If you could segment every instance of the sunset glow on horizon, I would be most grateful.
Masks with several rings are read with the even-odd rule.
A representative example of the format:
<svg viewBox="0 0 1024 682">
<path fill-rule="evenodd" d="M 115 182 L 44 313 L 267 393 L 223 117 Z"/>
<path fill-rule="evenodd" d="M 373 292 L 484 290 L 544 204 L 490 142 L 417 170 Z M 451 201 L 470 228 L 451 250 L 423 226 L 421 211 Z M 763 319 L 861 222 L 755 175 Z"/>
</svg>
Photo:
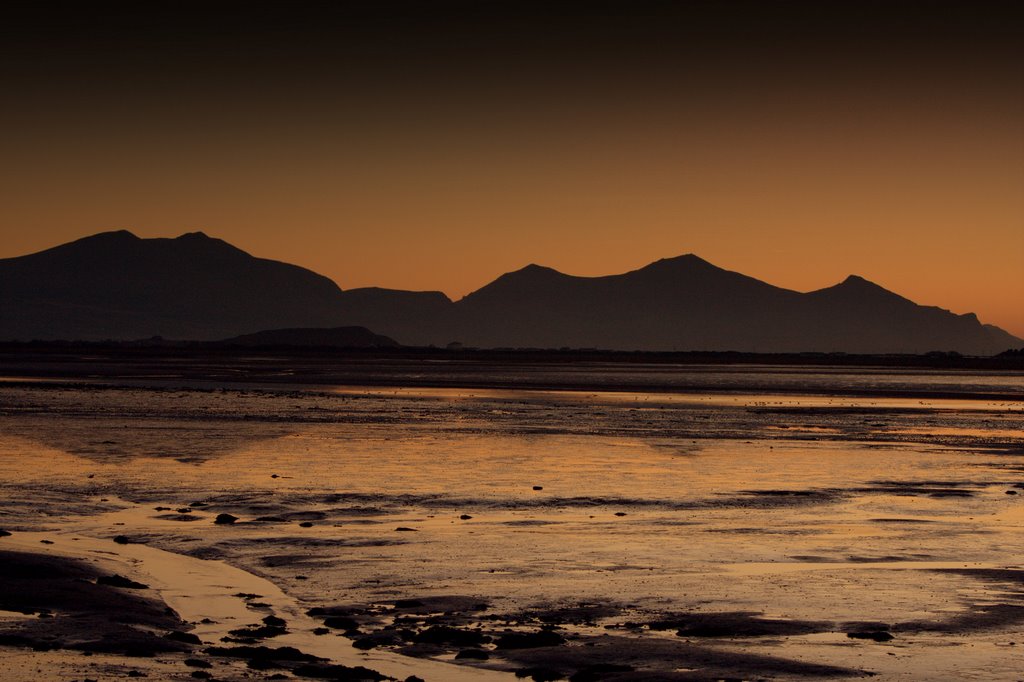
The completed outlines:
<svg viewBox="0 0 1024 682">
<path fill-rule="evenodd" d="M 799 291 L 822 289 L 856 273 L 918 303 L 967 313 L 1024 337 L 1024 93 L 1020 31 L 1010 3 L 906 3 L 899 12 L 882 3 L 841 3 L 831 7 L 745 3 L 649 3 L 630 11 L 629 4 L 600 3 L 587 15 L 525 3 L 516 12 L 487 2 L 451 15 L 399 3 L 376 10 L 358 4 L 283 22 L 272 12 L 210 14 L 205 30 L 192 32 L 185 14 L 94 16 L 55 22 L 28 15 L 9 23 L 1 80 L 9 96 L 0 118 L 3 134 L 1 258 L 23 255 L 102 231 L 125 228 L 142 237 L 167 237 L 199 229 L 260 257 L 290 262 L 328 276 L 344 289 L 368 286 L 442 291 L 455 299 L 531 262 L 583 277 L 616 274 L 691 251 L 718 266 Z"/>
</svg>

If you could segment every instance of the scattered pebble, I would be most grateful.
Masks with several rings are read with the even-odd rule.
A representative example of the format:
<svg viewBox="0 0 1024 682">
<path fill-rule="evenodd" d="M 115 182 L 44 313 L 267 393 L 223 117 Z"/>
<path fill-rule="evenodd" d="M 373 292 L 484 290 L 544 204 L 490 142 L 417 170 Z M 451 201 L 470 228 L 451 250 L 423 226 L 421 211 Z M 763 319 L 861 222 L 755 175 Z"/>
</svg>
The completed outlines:
<svg viewBox="0 0 1024 682">
<path fill-rule="evenodd" d="M 165 635 L 164 638 L 173 641 L 191 644 L 201 645 L 202 643 L 199 637 L 191 633 L 181 632 L 183 631 L 174 630 Z M 198 667 L 205 667 L 203 666 L 195 666 Z"/>
<path fill-rule="evenodd" d="M 455 660 L 489 660 L 489 654 L 483 650 L 477 649 L 466 649 L 461 651 L 455 656 Z"/>
<path fill-rule="evenodd" d="M 894 639 L 894 636 L 889 632 L 882 630 L 871 630 L 873 631 L 853 632 L 847 633 L 847 638 L 871 640 L 877 642 L 886 642 Z"/>
<path fill-rule="evenodd" d="M 107 576 L 101 576 L 96 579 L 96 584 L 128 589 L 149 589 L 149 586 L 132 580 L 117 574 Z"/>
</svg>

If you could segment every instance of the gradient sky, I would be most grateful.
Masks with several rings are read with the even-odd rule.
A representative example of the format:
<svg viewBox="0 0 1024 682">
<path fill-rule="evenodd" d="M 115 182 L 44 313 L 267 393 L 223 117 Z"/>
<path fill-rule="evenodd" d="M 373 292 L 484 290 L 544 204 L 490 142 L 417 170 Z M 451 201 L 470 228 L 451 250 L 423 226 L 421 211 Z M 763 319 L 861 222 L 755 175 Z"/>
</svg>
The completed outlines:
<svg viewBox="0 0 1024 682">
<path fill-rule="evenodd" d="M 258 255 L 299 264 L 331 277 L 343 288 L 366 286 L 442 290 L 455 298 L 532 261 L 582 276 L 624 272 L 663 257 L 693 252 L 718 265 L 801 291 L 832 285 L 854 272 L 923 304 L 969 312 L 1024 337 L 1024 27 L 1018 2 L 739 2 L 728 0 L 701 2 L 396 2 L 369 0 L 322 9 L 300 3 L 217 3 L 215 9 L 181 3 L 6 3 L 0 11 L 0 258 L 28 253 L 99 231 L 126 228 L 141 236 L 171 236 L 200 229 Z"/>
</svg>

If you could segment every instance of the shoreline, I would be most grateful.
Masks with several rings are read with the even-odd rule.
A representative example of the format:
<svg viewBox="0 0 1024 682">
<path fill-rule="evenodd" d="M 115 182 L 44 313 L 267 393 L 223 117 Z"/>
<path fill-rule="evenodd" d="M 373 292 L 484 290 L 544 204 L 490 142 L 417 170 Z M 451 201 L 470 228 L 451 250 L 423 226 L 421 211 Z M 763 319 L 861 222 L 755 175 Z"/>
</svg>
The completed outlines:
<svg viewBox="0 0 1024 682">
<path fill-rule="evenodd" d="M 164 381 L 140 365 L 91 364 L 108 382 L 0 383 L 6 494 L 2 524 L 16 535 L 0 539 L 0 551 L 87 557 L 106 572 L 147 585 L 188 621 L 175 620 L 218 679 L 268 679 L 300 671 L 337 677 L 342 665 L 434 680 L 489 674 L 477 664 L 541 681 L 742 679 L 767 676 L 788 680 L 958 673 L 965 679 L 1014 679 L 1018 626 L 1024 622 L 1024 571 L 1006 548 L 1014 546 L 1024 516 L 1019 403 L 802 397 L 548 392 L 533 389 L 539 381 L 614 384 L 716 380 L 726 389 L 770 383 L 810 388 L 893 387 L 1024 390 L 1018 375 L 844 371 L 612 368 L 574 366 L 457 368 L 448 378 L 521 379 L 532 387 L 498 391 L 458 388 L 336 389 L 305 383 L 307 369 L 257 356 L 241 365 L 200 363 L 166 368 L 190 383 L 206 381 L 210 388 L 179 390 L 123 384 Z M 32 656 L 79 675 L 42 675 L 48 679 L 123 678 L 134 658 L 98 677 L 78 641 L 67 639 L 81 609 L 54 609 L 55 620 L 33 621 L 32 637 L 66 647 L 64 651 L 7 650 L 29 681 Z M 140 660 L 157 679 L 189 679 L 183 654 Z M 114 628 L 107 650 L 135 642 L 136 631 Z M 405 376 L 395 363 L 367 370 L 388 381 Z M 275 376 L 265 387 L 245 380 L 253 374 Z M 163 624 L 149 634 L 149 643 L 171 633 Z M 18 616 L 0 614 L 9 635 Z M 112 607 L 100 622 L 131 611 Z"/>
<path fill-rule="evenodd" d="M 285 619 L 289 632 L 273 639 L 273 647 L 289 646 L 328 662 L 353 667 L 362 666 L 399 680 L 414 676 L 424 679 L 457 682 L 496 682 L 516 679 L 512 673 L 415 658 L 378 650 L 362 652 L 352 647 L 349 639 L 338 636 L 318 636 L 311 633 L 321 624 L 305 613 L 306 609 L 270 581 L 221 561 L 199 559 L 141 544 L 115 544 L 108 540 L 82 535 L 72 530 L 59 531 L 17 531 L 0 540 L 0 551 L 11 550 L 42 557 L 84 560 L 106 571 L 146 584 L 185 622 L 193 626 L 191 632 L 207 646 L 219 647 L 221 638 L 229 635 L 230 630 L 244 627 L 268 615 Z M 262 605 L 254 610 L 252 600 L 238 595 L 257 595 Z M 144 659 L 129 658 L 128 662 L 139 668 Z"/>
</svg>

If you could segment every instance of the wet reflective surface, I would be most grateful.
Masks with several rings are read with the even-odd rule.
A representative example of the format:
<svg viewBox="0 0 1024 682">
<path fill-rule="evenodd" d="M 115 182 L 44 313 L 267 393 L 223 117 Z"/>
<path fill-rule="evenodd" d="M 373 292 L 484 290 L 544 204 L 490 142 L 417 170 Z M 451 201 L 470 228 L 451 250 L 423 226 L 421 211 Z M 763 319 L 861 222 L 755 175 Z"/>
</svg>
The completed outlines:
<svg viewBox="0 0 1024 682">
<path fill-rule="evenodd" d="M 196 558 L 221 560 L 269 580 L 304 607 L 331 608 L 358 622 L 358 633 L 340 641 L 378 637 L 376 649 L 449 661 L 466 646 L 423 634 L 432 626 L 485 632 L 487 660 L 458 661 L 505 670 L 543 669 L 569 677 L 596 663 L 631 667 L 630 672 L 605 669 L 597 679 L 703 679 L 714 677 L 842 678 L 876 674 L 885 679 L 1018 679 L 1024 653 L 1024 380 L 1013 373 L 871 372 L 718 368 L 696 372 L 566 366 L 524 372 L 524 387 L 514 387 L 516 368 L 491 368 L 467 381 L 461 369 L 439 386 L 377 385 L 205 383 L 196 389 L 151 379 L 103 383 L 12 381 L 0 387 L 0 463 L 5 473 L 1 527 L 15 531 L 67 531 L 98 540 L 122 534 L 149 546 Z M 501 634 L 541 632 L 546 627 L 563 641 L 547 646 L 503 649 Z M 466 597 L 428 611 L 396 604 Z M 223 512 L 239 517 L 231 526 L 212 523 Z M 501 374 L 504 387 L 482 386 Z"/>
</svg>

